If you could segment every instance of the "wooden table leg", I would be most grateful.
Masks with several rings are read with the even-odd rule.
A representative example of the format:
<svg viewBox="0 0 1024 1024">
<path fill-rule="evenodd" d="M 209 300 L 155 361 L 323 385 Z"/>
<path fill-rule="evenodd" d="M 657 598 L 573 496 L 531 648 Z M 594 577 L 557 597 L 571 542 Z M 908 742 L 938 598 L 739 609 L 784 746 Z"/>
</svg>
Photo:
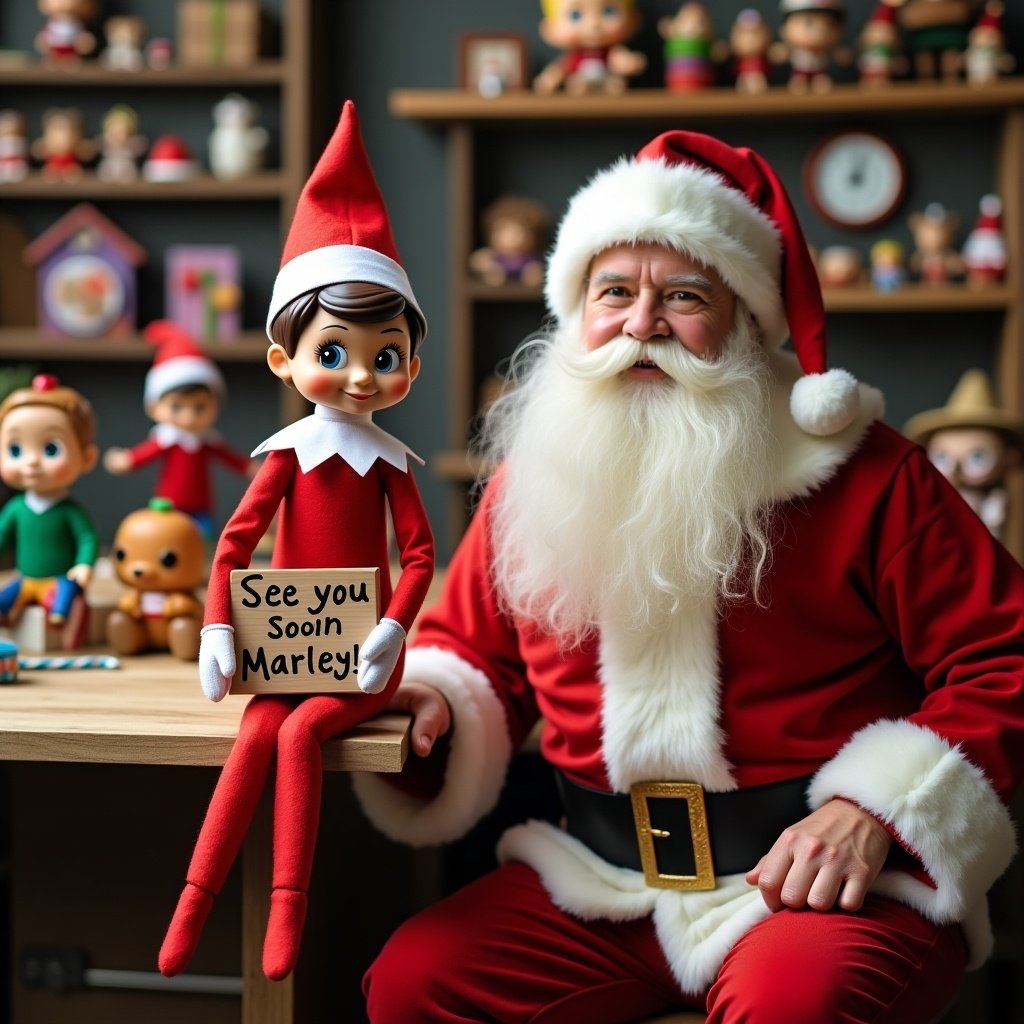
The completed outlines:
<svg viewBox="0 0 1024 1024">
<path fill-rule="evenodd" d="M 262 972 L 262 949 L 268 913 L 272 871 L 272 803 L 273 789 L 272 785 L 264 795 L 248 833 L 243 849 L 242 908 L 242 1024 L 294 1024 L 294 975 L 279 982 L 269 981 Z"/>
</svg>

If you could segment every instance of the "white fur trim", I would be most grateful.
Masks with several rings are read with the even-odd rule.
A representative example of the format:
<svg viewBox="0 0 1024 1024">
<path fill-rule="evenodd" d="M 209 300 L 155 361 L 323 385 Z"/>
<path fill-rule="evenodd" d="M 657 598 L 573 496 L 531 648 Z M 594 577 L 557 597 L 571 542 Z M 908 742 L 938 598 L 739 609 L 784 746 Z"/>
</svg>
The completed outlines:
<svg viewBox="0 0 1024 1024">
<path fill-rule="evenodd" d="M 426 320 L 415 298 L 405 270 L 391 258 L 373 249 L 354 245 L 333 245 L 306 251 L 296 256 L 281 268 L 275 280 L 266 323 L 268 338 L 273 321 L 286 305 L 303 294 L 342 282 L 364 282 L 388 288 L 403 296 L 421 321 L 425 338 Z"/>
<path fill-rule="evenodd" d="M 485 675 L 455 654 L 435 648 L 416 648 L 408 651 L 402 681 L 414 679 L 432 685 L 444 693 L 452 711 L 453 731 L 444 787 L 434 799 L 426 803 L 387 784 L 386 776 L 357 772 L 353 777 L 354 790 L 370 822 L 391 839 L 416 846 L 438 844 L 459 838 L 496 805 L 512 752 L 504 709 Z"/>
<path fill-rule="evenodd" d="M 691 165 L 624 158 L 598 174 L 572 198 L 549 259 L 545 289 L 548 306 L 561 321 L 579 307 L 591 258 L 612 245 L 650 243 L 667 245 L 716 270 L 728 287 L 746 303 L 760 326 L 768 346 L 774 349 L 786 339 L 788 329 L 780 292 L 781 243 L 778 228 L 768 216 L 714 172 Z"/>
<path fill-rule="evenodd" d="M 791 392 L 790 406 L 793 419 L 802 430 L 818 436 L 827 436 L 841 432 L 855 420 L 860 410 L 860 397 L 856 379 L 846 370 L 835 368 L 822 373 L 805 375 L 796 381 Z"/>
<path fill-rule="evenodd" d="M 906 875 L 881 879 L 877 889 L 896 896 L 935 922 L 971 921 L 974 940 L 972 963 L 988 951 L 976 944 L 992 942 L 982 919 L 987 891 L 1008 866 L 1017 847 L 1011 817 L 983 772 L 966 758 L 963 752 L 930 730 L 908 721 L 880 721 L 861 730 L 817 773 L 809 788 L 809 801 L 816 808 L 836 796 L 847 797 L 891 825 L 908 846 L 916 852 L 935 885 L 934 889 Z"/>
<path fill-rule="evenodd" d="M 211 359 L 201 356 L 180 356 L 155 364 L 146 374 L 144 386 L 144 401 L 146 405 L 156 401 L 169 391 L 187 385 L 203 385 L 207 387 L 223 401 L 226 391 L 223 377 L 215 363 Z"/>
</svg>

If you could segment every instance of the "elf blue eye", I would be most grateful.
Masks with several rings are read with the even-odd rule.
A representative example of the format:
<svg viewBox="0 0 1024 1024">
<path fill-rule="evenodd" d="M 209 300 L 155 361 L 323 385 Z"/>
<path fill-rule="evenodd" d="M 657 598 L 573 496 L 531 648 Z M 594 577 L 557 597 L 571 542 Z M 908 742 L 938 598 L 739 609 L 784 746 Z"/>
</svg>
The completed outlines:
<svg viewBox="0 0 1024 1024">
<path fill-rule="evenodd" d="M 380 373 L 391 373 L 398 369 L 401 359 L 400 355 L 397 350 L 390 348 L 386 348 L 378 352 L 374 361 L 374 371 Z"/>
<path fill-rule="evenodd" d="M 57 457 L 62 453 L 62 448 L 59 442 L 53 441 L 49 441 L 45 443 L 43 451 L 46 458 L 52 459 Z"/>
<path fill-rule="evenodd" d="M 8 452 L 11 458 L 17 459 L 21 457 L 22 453 L 21 445 L 16 443 L 11 443 L 8 447 Z"/>
<path fill-rule="evenodd" d="M 336 343 L 329 343 L 320 350 L 318 358 L 320 365 L 327 369 L 333 370 L 342 368 L 348 364 L 348 357 L 344 348 L 340 345 Z"/>
</svg>

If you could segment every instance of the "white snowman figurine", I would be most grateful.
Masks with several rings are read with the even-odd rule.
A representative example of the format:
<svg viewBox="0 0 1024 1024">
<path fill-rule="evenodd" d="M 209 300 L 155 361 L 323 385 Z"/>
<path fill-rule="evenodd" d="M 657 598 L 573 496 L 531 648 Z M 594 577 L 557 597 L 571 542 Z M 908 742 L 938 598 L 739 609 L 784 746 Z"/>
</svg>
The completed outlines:
<svg viewBox="0 0 1024 1024">
<path fill-rule="evenodd" d="M 215 177 L 226 180 L 236 179 L 253 173 L 261 168 L 269 137 L 267 131 L 254 123 L 258 115 L 258 106 L 236 92 L 226 96 L 213 107 L 212 113 L 214 128 L 209 137 L 209 161 L 211 170 Z"/>
</svg>

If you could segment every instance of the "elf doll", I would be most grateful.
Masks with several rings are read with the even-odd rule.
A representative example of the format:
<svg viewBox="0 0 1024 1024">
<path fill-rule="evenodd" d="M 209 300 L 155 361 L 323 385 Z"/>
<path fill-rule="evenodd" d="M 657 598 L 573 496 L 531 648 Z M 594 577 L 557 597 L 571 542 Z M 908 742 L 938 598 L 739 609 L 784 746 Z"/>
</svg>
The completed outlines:
<svg viewBox="0 0 1024 1024">
<path fill-rule="evenodd" d="M 219 462 L 240 474 L 247 474 L 252 460 L 227 445 L 213 428 L 226 397 L 225 381 L 215 363 L 206 356 L 188 333 L 173 321 L 153 321 L 144 331 L 145 336 L 157 349 L 153 363 L 145 378 L 144 403 L 146 413 L 156 424 L 147 439 L 130 449 L 110 448 L 104 455 L 104 468 L 116 475 L 132 472 L 157 460 L 162 463 L 153 496 L 171 500 L 176 508 L 192 516 L 206 537 L 214 537 L 213 520 L 214 494 L 211 479 L 212 463 Z"/>
<path fill-rule="evenodd" d="M 277 568 L 379 567 L 382 616 L 359 653 L 359 694 L 304 696 L 256 695 L 246 707 L 235 744 L 221 774 L 199 836 L 181 896 L 159 955 L 160 971 L 175 975 L 189 964 L 212 904 L 239 850 L 275 758 L 274 861 L 270 910 L 263 953 L 263 972 L 276 981 L 288 975 L 296 962 L 306 910 L 321 791 L 321 743 L 383 710 L 401 676 L 405 638 L 426 595 L 433 572 L 433 539 L 408 460 L 412 452 L 372 423 L 371 413 L 402 401 L 420 370 L 417 350 L 427 326 L 398 258 L 387 214 L 362 143 L 354 105 L 346 101 L 338 126 L 301 194 L 273 291 L 267 323 L 269 369 L 315 405 L 314 414 L 281 430 L 254 451 L 267 457 L 223 532 L 212 565 L 199 658 L 200 683 L 207 698 L 221 700 L 235 671 L 229 588 L 230 571 L 244 567 L 275 514 L 279 517 L 272 565 Z M 402 571 L 393 592 L 388 567 L 387 509 L 391 515 Z"/>
</svg>

